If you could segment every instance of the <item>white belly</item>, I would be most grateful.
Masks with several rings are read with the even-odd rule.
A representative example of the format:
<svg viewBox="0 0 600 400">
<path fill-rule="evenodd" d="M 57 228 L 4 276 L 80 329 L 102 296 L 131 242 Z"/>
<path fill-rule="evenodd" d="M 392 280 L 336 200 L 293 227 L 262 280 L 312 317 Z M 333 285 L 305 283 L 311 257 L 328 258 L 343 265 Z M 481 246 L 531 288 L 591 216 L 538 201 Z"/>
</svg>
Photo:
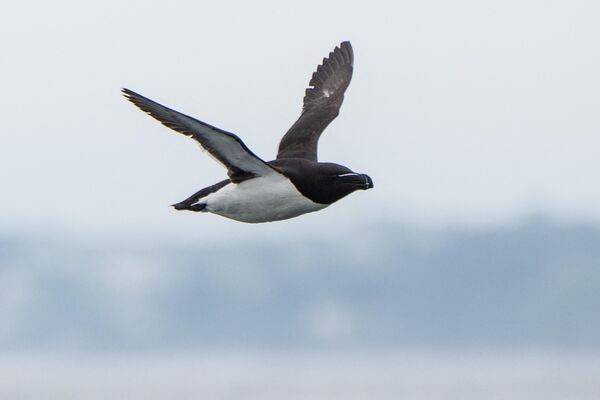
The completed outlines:
<svg viewBox="0 0 600 400">
<path fill-rule="evenodd" d="M 289 180 L 280 174 L 274 174 L 269 176 L 250 179 L 237 184 L 229 184 L 218 191 L 211 194 L 201 201 L 206 203 L 206 211 L 239 221 L 251 223 L 267 222 L 292 218 L 303 214 L 320 210 L 328 205 L 314 202 L 303 196 Z"/>
</svg>

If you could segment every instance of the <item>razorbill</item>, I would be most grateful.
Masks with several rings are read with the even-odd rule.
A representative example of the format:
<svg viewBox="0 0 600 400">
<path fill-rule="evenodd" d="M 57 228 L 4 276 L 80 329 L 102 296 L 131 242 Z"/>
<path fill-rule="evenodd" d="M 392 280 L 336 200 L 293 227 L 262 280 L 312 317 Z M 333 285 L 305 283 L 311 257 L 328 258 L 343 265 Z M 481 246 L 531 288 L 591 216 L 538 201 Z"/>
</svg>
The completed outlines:
<svg viewBox="0 0 600 400">
<path fill-rule="evenodd" d="M 173 205 L 174 209 L 214 213 L 240 222 L 257 223 L 288 219 L 307 213 L 320 210 L 357 190 L 365 190 L 373 187 L 373 181 L 368 175 L 357 173 L 340 164 L 317 162 L 317 146 L 320 135 L 338 114 L 344 97 L 344 93 L 351 80 L 353 69 L 353 49 L 347 40 L 334 49 L 313 74 L 305 93 L 301 115 L 283 137 L 275 160 L 266 162 L 254 154 L 237 135 L 225 131 L 166 107 L 128 89 L 122 89 L 123 95 L 136 106 L 166 126 L 197 141 L 201 147 L 225 167 L 229 178 L 199 191 L 183 201 Z"/>
</svg>

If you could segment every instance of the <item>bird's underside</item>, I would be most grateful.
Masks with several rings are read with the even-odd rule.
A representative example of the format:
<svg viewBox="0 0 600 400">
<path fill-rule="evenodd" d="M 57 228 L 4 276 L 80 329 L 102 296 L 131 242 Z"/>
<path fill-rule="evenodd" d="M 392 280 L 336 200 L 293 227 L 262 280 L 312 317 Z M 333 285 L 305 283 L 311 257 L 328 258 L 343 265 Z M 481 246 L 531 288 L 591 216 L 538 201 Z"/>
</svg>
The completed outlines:
<svg viewBox="0 0 600 400">
<path fill-rule="evenodd" d="M 324 208 L 353 191 L 372 187 L 372 182 L 368 176 L 355 173 L 343 166 L 330 163 L 319 163 L 317 157 L 318 140 L 322 132 L 338 114 L 346 89 L 351 81 L 353 66 L 353 53 L 349 42 L 344 42 L 333 50 L 313 74 L 304 97 L 302 113 L 298 119 L 281 139 L 276 160 L 265 162 L 251 151 L 236 134 L 227 132 L 164 106 L 128 89 L 121 90 L 126 98 L 143 111 L 168 127 L 193 139 L 216 160 L 227 169 L 228 179 L 202 189 L 183 201 L 173 205 L 174 209 L 213 213 L 244 222 L 265 222 L 286 219 Z"/>
</svg>

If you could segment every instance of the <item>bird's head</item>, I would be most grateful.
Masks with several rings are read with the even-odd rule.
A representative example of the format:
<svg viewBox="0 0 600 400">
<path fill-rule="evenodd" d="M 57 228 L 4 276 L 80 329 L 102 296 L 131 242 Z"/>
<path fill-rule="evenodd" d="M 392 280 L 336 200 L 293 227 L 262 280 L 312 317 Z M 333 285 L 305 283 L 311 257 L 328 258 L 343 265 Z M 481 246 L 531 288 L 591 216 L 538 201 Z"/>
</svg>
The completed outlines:
<svg viewBox="0 0 600 400">
<path fill-rule="evenodd" d="M 346 167 L 335 164 L 327 167 L 331 168 L 328 175 L 328 179 L 333 196 L 336 200 L 342 198 L 355 191 L 360 190 L 366 190 L 374 187 L 373 181 L 369 175 L 355 172 Z"/>
<path fill-rule="evenodd" d="M 284 162 L 277 160 L 269 163 L 283 171 L 287 176 L 291 177 L 298 190 L 306 197 L 317 203 L 328 204 L 335 202 L 357 190 L 366 190 L 374 187 L 373 181 L 368 175 L 355 172 L 344 166 L 333 163 L 319 163 L 296 159 L 291 159 Z"/>
</svg>

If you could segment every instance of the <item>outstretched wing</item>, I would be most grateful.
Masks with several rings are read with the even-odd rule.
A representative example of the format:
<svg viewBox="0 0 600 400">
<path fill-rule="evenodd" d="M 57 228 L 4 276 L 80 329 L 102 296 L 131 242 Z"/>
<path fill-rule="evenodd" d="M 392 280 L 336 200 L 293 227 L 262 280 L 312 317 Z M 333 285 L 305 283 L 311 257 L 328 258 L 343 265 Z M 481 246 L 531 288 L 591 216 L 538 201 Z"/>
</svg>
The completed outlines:
<svg viewBox="0 0 600 400">
<path fill-rule="evenodd" d="M 319 137 L 323 131 L 339 113 L 340 107 L 343 101 L 344 93 L 351 80 L 353 69 L 353 52 L 350 42 L 346 41 L 334 49 L 313 74 L 303 100 L 303 109 L 299 118 L 283 137 L 279 145 L 277 159 L 288 158 L 303 158 L 317 161 L 317 150 Z"/>
<path fill-rule="evenodd" d="M 224 131 L 198 120 L 166 107 L 128 89 L 122 89 L 123 95 L 131 102 L 146 113 L 159 121 L 164 125 L 197 141 L 203 149 L 207 151 L 210 155 L 227 168 L 230 181 L 237 182 L 256 176 L 264 175 L 275 172 L 274 168 L 258 157 L 245 145 L 239 137 L 234 134 Z"/>
</svg>

